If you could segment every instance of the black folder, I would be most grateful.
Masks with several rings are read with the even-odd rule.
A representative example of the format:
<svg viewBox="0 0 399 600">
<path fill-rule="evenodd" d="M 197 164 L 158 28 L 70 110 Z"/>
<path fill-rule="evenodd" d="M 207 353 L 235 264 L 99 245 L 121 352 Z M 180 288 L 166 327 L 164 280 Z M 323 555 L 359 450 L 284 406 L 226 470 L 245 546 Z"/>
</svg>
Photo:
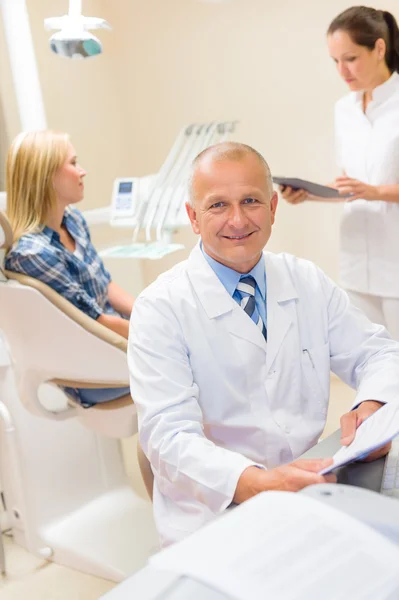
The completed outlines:
<svg viewBox="0 0 399 600">
<path fill-rule="evenodd" d="M 273 182 L 280 185 L 292 188 L 296 190 L 302 189 L 306 190 L 309 194 L 325 198 L 343 198 L 348 196 L 341 196 L 337 189 L 315 183 L 297 178 L 281 177 L 273 177 Z"/>
</svg>

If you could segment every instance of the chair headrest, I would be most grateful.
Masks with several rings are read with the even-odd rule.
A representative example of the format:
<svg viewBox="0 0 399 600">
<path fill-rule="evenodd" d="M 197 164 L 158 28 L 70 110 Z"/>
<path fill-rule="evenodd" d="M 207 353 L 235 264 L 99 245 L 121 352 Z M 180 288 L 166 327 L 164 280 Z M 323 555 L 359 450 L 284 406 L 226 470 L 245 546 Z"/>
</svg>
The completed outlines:
<svg viewBox="0 0 399 600">
<path fill-rule="evenodd" d="M 0 249 L 8 250 L 12 246 L 13 242 L 13 232 L 11 226 L 6 214 L 0 211 Z"/>
</svg>

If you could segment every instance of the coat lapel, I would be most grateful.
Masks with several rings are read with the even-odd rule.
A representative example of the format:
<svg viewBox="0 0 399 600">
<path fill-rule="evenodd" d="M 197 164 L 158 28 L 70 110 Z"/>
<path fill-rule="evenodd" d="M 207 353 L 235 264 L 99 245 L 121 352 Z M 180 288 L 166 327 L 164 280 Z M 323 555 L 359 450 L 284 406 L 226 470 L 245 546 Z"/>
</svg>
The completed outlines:
<svg viewBox="0 0 399 600">
<path fill-rule="evenodd" d="M 188 275 L 192 285 L 199 300 L 209 319 L 217 319 L 222 321 L 230 334 L 239 337 L 257 345 L 266 352 L 267 346 L 261 331 L 229 294 L 217 276 L 204 257 L 199 244 L 193 250 L 188 260 Z"/>
<path fill-rule="evenodd" d="M 256 345 L 265 352 L 267 351 L 267 346 L 266 341 L 260 329 L 236 302 L 233 299 L 235 306 L 232 312 L 224 317 L 227 328 L 230 334 L 239 337 Z"/>
<path fill-rule="evenodd" d="M 192 285 L 199 300 L 209 319 L 223 319 L 226 327 L 230 334 L 246 340 L 256 345 L 267 353 L 266 362 L 267 371 L 269 371 L 283 343 L 285 337 L 292 323 L 288 301 L 299 298 L 285 265 L 283 256 L 270 253 L 264 253 L 267 287 L 267 345 L 260 330 L 228 293 L 204 257 L 198 243 L 189 256 L 187 272 Z"/>
<path fill-rule="evenodd" d="M 268 373 L 283 343 L 288 331 L 293 324 L 293 320 L 291 314 L 291 301 L 298 298 L 298 294 L 292 282 L 288 271 L 285 264 L 283 255 L 275 255 L 271 253 L 265 253 L 265 261 L 267 288 L 267 348 L 266 371 Z"/>
</svg>

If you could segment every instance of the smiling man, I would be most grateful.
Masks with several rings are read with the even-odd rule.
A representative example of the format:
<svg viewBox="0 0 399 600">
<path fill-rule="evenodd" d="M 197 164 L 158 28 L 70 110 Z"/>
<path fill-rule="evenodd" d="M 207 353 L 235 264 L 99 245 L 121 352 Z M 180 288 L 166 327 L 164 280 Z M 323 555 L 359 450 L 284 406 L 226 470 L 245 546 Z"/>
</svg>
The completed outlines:
<svg viewBox="0 0 399 600">
<path fill-rule="evenodd" d="M 242 273 L 247 273 L 258 263 L 270 236 L 277 206 L 277 194 L 273 191 L 270 171 L 262 156 L 255 151 L 243 150 L 247 147 L 223 144 L 200 154 L 194 163 L 190 185 L 190 194 L 191 202 L 187 206 L 187 211 L 195 233 L 201 235 L 204 253 L 213 259 L 229 268 Z"/>
<path fill-rule="evenodd" d="M 131 320 L 128 355 L 132 395 L 138 408 L 140 441 L 154 471 L 154 515 L 163 546 L 183 538 L 229 507 L 265 490 L 299 490 L 308 485 L 333 480 L 317 474 L 329 461 L 296 459 L 316 443 L 325 425 L 329 396 L 330 369 L 358 391 L 354 410 L 341 418 L 342 443 L 351 443 L 357 426 L 385 402 L 396 402 L 399 395 L 399 344 L 391 340 L 383 327 L 375 325 L 349 303 L 348 297 L 312 263 L 287 254 L 264 252 L 274 223 L 278 198 L 272 187 L 269 166 L 258 152 L 244 144 L 224 143 L 206 149 L 195 159 L 190 180 L 190 201 L 186 208 L 194 232 L 201 237 L 188 260 L 176 265 L 142 293 L 136 301 Z M 385 447 L 369 458 L 374 458 L 388 451 Z"/>
</svg>

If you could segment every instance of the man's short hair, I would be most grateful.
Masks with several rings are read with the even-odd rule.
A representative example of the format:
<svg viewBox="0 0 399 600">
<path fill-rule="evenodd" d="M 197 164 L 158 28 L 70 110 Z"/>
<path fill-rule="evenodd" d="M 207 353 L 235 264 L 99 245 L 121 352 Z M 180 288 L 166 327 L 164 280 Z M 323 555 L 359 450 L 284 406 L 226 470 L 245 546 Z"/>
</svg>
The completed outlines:
<svg viewBox="0 0 399 600">
<path fill-rule="evenodd" d="M 222 142 L 209 147 L 198 154 L 194 160 L 191 166 L 188 182 L 189 202 L 192 207 L 194 204 L 194 181 L 197 170 L 203 162 L 207 159 L 213 162 L 236 161 L 241 161 L 248 156 L 255 156 L 263 168 L 265 173 L 265 177 L 269 191 L 272 196 L 273 192 L 272 178 L 269 166 L 263 156 L 256 150 L 250 146 L 242 143 L 234 142 Z"/>
</svg>

